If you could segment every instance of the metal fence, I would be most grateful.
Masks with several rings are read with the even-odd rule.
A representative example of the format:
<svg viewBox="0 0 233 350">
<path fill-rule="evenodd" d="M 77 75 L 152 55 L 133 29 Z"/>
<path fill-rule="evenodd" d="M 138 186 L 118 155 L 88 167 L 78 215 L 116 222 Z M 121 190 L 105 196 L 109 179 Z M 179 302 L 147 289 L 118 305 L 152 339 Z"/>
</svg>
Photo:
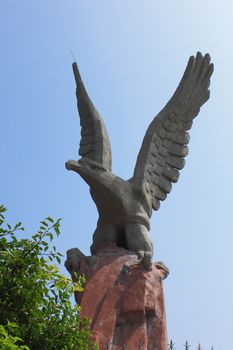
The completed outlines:
<svg viewBox="0 0 233 350">
<path fill-rule="evenodd" d="M 187 340 L 183 346 L 183 349 L 186 350 L 193 350 L 191 349 L 195 350 L 193 349 L 197 350 L 195 349 L 200 350 L 207 350 L 209 349 L 205 349 L 201 347 L 201 344 L 197 344 L 199 345 L 196 347 L 195 346 L 191 347 L 191 346 L 188 342 Z M 175 347 L 175 343 L 171 340 L 168 346 L 168 350 L 180 350 Z M 211 346 L 211 350 L 214 350 L 213 346 Z"/>
<path fill-rule="evenodd" d="M 177 348 L 175 347 L 175 343 L 171 340 L 169 344 L 168 345 L 168 350 L 215 350 L 214 349 L 212 345 L 210 349 L 202 348 L 201 344 L 199 344 L 196 346 L 192 346 L 186 341 L 182 349 L 181 348 Z M 145 346 L 143 342 L 144 341 L 139 341 L 139 342 L 135 350 L 146 350 Z M 106 343 L 106 350 L 111 350 L 113 346 L 114 345 L 110 342 L 111 343 Z M 122 350 L 127 350 L 127 349 L 126 345 L 123 345 L 121 349 Z M 154 350 L 157 350 L 156 346 Z"/>
</svg>

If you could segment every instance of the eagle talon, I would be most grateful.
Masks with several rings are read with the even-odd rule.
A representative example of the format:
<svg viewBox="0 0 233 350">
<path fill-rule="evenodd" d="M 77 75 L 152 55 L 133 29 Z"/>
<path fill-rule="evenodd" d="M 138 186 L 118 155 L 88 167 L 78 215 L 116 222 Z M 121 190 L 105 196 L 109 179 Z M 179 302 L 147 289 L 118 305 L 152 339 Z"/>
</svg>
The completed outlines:
<svg viewBox="0 0 233 350">
<path fill-rule="evenodd" d="M 143 264 L 145 267 L 147 271 L 151 271 L 152 269 L 152 253 L 147 251 L 143 251 L 139 250 L 141 251 L 137 251 L 138 261 L 137 263 L 139 264 Z"/>
<path fill-rule="evenodd" d="M 142 260 L 143 262 L 145 252 L 140 250 L 141 251 L 137 251 L 138 263 L 142 263 Z"/>
</svg>

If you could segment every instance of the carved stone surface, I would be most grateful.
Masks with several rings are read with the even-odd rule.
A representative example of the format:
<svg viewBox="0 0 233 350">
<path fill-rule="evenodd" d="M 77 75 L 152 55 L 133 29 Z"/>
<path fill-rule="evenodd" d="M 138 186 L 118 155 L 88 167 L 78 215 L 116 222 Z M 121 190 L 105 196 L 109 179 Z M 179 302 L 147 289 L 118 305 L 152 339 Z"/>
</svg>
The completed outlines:
<svg viewBox="0 0 233 350">
<path fill-rule="evenodd" d="M 104 247 L 94 256 L 86 257 L 76 248 L 72 249 L 67 252 L 67 259 L 66 266 L 74 278 L 74 270 L 79 274 L 84 273 L 88 279 L 83 294 L 76 292 L 76 301 L 80 303 L 82 316 L 87 316 L 92 319 L 92 323 L 91 327 L 94 340 L 99 344 L 100 350 L 135 350 L 139 349 L 148 350 L 167 350 L 167 344 L 166 323 L 162 281 L 168 275 L 168 269 L 161 263 L 153 263 L 151 271 L 146 271 L 144 266 L 138 263 L 138 259 L 135 253 L 118 247 L 113 243 Z"/>
<path fill-rule="evenodd" d="M 66 163 L 66 169 L 76 171 L 88 184 L 99 214 L 99 219 L 93 237 L 91 249 L 92 256 L 86 257 L 76 248 L 67 251 L 66 267 L 75 281 L 76 273 L 86 275 L 87 283 L 83 294 L 75 293 L 76 301 L 81 305 L 82 315 L 90 317 L 92 321 L 91 327 L 93 336 L 102 350 L 167 350 L 167 340 L 162 281 L 168 274 L 167 268 L 161 263 L 152 263 L 153 246 L 149 237 L 150 219 L 153 209 L 158 211 L 161 201 L 165 200 L 174 183 L 178 181 L 180 171 L 185 165 L 184 157 L 188 154 L 189 133 L 194 119 L 199 112 L 200 108 L 209 98 L 210 78 L 213 72 L 213 66 L 207 53 L 204 57 L 199 51 L 196 56 L 190 57 L 184 74 L 176 91 L 168 103 L 152 121 L 147 130 L 140 149 L 132 178 L 126 181 L 112 173 L 111 147 L 104 123 L 87 94 L 76 63 L 72 64 L 77 87 L 76 92 L 81 128 L 81 138 L 79 152 L 81 160 L 71 160 Z"/>
<path fill-rule="evenodd" d="M 111 149 L 106 129 L 100 116 L 89 98 L 83 83 L 76 63 L 72 63 L 77 86 L 76 92 L 81 126 L 81 137 L 79 153 L 81 157 L 80 161 L 72 160 L 66 163 L 67 169 L 77 172 L 89 185 L 91 195 L 97 207 L 99 217 L 91 248 L 91 253 L 96 254 L 102 245 L 109 242 L 115 243 L 119 246 L 137 253 L 148 270 L 152 267 L 153 246 L 148 233 L 150 229 L 149 221 L 152 214 L 152 209 L 158 210 L 161 202 L 171 190 L 172 184 L 178 181 L 180 171 L 184 166 L 185 162 L 184 157 L 188 154 L 189 130 L 202 105 L 208 100 L 210 79 L 213 71 L 213 66 L 207 53 L 204 57 L 199 51 L 196 56 L 190 56 L 185 72 L 177 89 L 168 103 L 153 120 L 147 130 L 138 155 L 133 177 L 126 181 L 111 172 Z"/>
</svg>

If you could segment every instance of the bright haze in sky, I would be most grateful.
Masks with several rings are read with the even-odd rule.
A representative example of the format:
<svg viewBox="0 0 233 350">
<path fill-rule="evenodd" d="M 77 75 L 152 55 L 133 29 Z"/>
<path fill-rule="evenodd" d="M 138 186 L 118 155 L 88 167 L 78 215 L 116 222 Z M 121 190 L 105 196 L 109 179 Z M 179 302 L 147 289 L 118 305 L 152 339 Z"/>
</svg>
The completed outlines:
<svg viewBox="0 0 233 350">
<path fill-rule="evenodd" d="M 232 36 L 233 32 L 233 6 L 231 1 L 204 1 L 105 0 L 29 1 L 7 0 L 0 3 L 1 58 L 0 103 L 1 123 L 1 183 L 0 194 L 1 202 L 8 206 L 8 222 L 23 221 L 28 235 L 37 229 L 40 220 L 49 215 L 62 218 L 62 235 L 56 242 L 58 249 L 65 254 L 66 250 L 76 246 L 88 255 L 97 219 L 97 212 L 89 194 L 88 187 L 77 174 L 66 171 L 64 164 L 69 159 L 78 159 L 78 147 L 80 139 L 80 129 L 75 96 L 75 85 L 71 66 L 73 61 L 70 50 L 74 53 L 89 94 L 105 122 L 112 146 L 113 160 L 113 172 L 126 180 L 132 176 L 136 159 L 143 137 L 150 122 L 168 101 L 174 92 L 183 74 L 189 57 L 198 51 L 210 53 L 215 68 L 210 87 L 211 93 L 209 101 L 203 106 L 191 129 L 190 151 L 179 180 L 158 212 L 154 212 L 151 223 L 151 236 L 155 247 L 154 260 L 161 260 L 170 268 L 170 275 L 164 282 L 168 332 L 169 338 L 174 340 L 176 349 L 182 349 L 186 339 L 191 343 L 190 349 L 196 349 L 200 341 L 203 350 L 209 350 L 213 344 L 215 350 L 230 349 L 232 341 L 233 289 L 232 181 L 233 171 L 232 160 L 233 138 L 232 106 L 233 56 Z"/>
</svg>

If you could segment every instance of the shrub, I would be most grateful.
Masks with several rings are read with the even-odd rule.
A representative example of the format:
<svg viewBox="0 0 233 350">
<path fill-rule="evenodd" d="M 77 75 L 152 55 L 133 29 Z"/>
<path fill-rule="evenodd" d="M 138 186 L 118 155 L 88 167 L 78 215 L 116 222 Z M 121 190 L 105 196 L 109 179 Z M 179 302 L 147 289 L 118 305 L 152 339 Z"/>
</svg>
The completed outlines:
<svg viewBox="0 0 233 350">
<path fill-rule="evenodd" d="M 90 349 L 91 345 L 89 323 L 89 319 L 80 319 L 80 306 L 71 304 L 71 296 L 76 289 L 82 292 L 84 277 L 79 277 L 74 285 L 68 277 L 59 273 L 58 268 L 54 262 L 61 264 L 61 255 L 51 243 L 54 237 L 60 235 L 60 219 L 55 221 L 50 216 L 43 220 L 38 231 L 29 238 L 18 238 L 24 229 L 20 222 L 13 226 L 6 223 L 4 214 L 6 210 L 5 206 L 0 206 L 0 328 L 0 349 L 9 349 L 54 350 L 82 350 Z"/>
</svg>

